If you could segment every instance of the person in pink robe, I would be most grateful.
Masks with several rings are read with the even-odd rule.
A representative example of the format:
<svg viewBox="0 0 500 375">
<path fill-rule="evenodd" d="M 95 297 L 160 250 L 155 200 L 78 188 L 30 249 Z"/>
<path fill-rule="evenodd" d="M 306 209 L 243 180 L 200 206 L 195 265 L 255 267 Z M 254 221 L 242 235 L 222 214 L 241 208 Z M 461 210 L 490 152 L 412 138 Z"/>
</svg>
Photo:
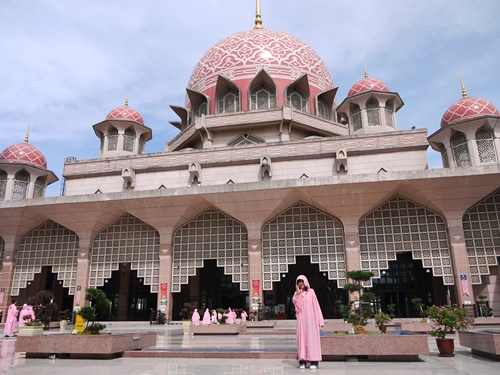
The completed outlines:
<svg viewBox="0 0 500 375">
<path fill-rule="evenodd" d="M 217 313 L 215 309 L 212 312 L 212 319 L 211 323 L 213 324 L 217 324 L 218 323 L 217 318 Z"/>
<path fill-rule="evenodd" d="M 35 320 L 34 310 L 30 309 L 31 306 L 24 304 L 22 309 L 19 314 L 19 319 L 18 326 L 19 328 L 23 326 L 27 323 Z"/>
<path fill-rule="evenodd" d="M 200 322 L 200 316 L 197 309 L 194 309 L 194 311 L 192 317 L 192 323 L 194 326 L 198 326 Z"/>
<path fill-rule="evenodd" d="M 224 314 L 227 318 L 226 320 L 226 324 L 234 324 L 235 322 L 233 315 L 233 312 L 231 308 L 229 306 L 228 311 L 228 312 Z"/>
<path fill-rule="evenodd" d="M 248 315 L 244 309 L 243 312 L 241 314 L 242 323 L 246 322 L 248 317 Z"/>
<path fill-rule="evenodd" d="M 210 325 L 210 319 L 211 321 L 209 309 L 207 308 L 206 308 L 204 313 L 203 318 L 202 324 L 206 326 L 206 325 Z"/>
<path fill-rule="evenodd" d="M 299 364 L 300 369 L 306 368 L 306 363 L 310 363 L 310 369 L 316 369 L 322 358 L 320 338 L 320 327 L 324 326 L 323 316 L 314 290 L 310 288 L 307 278 L 303 275 L 299 275 L 296 280 L 296 291 L 293 297 L 293 301 L 295 309 L 297 323 L 296 336 Z"/>
<path fill-rule="evenodd" d="M 8 307 L 7 317 L 4 328 L 4 334 L 5 338 L 11 336 L 9 335 L 16 336 L 15 331 L 16 333 L 17 327 L 17 319 L 19 311 L 18 312 L 17 306 L 17 302 L 16 300 L 12 300 L 12 304 Z"/>
</svg>

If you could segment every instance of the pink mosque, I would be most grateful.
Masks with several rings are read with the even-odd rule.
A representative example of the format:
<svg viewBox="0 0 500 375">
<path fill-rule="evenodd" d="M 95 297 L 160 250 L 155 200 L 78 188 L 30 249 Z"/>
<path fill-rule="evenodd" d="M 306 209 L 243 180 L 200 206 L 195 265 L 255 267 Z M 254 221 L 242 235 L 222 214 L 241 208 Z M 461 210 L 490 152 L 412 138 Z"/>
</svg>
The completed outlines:
<svg viewBox="0 0 500 375">
<path fill-rule="evenodd" d="M 13 296 L 21 302 L 43 289 L 51 289 L 61 310 L 85 304 L 85 288 L 103 289 L 113 303 L 104 320 L 149 320 L 150 311 L 162 310 L 170 320 L 179 320 L 179 310 L 186 301 L 202 308 L 232 307 L 253 310 L 260 303 L 281 318 L 293 318 L 291 298 L 296 275 L 305 273 L 316 292 L 325 318 L 340 318 L 335 301 L 349 298 L 343 288 L 348 270 L 368 270 L 376 274 L 365 286 L 377 296 L 376 309 L 385 311 L 388 304 L 395 304 L 397 317 L 416 316 L 410 299 L 420 297 L 426 305 L 456 303 L 474 310 L 479 295 L 485 295 L 495 314 L 500 311 L 499 257 L 500 253 L 500 111 L 486 99 L 469 97 L 462 82 L 462 98 L 444 109 L 440 129 L 430 136 L 425 129 L 398 130 L 397 112 L 404 106 L 403 99 L 380 80 L 367 75 L 352 86 L 346 98 L 336 98 L 337 88 L 320 56 L 303 42 L 288 34 L 263 28 L 258 0 L 254 28 L 226 37 L 207 51 L 197 64 L 187 82 L 185 103 L 170 106 L 179 118 L 171 123 L 180 133 L 165 144 L 163 152 L 145 153 L 146 143 L 154 137 L 138 111 L 126 105 L 113 109 L 94 126 L 100 158 L 85 160 L 66 160 L 62 177 L 65 192 L 59 197 L 44 197 L 46 187 L 60 179 L 49 169 L 43 153 L 26 141 L 6 148 L 0 155 L 0 309 L 5 310 Z M 428 169 L 426 152 L 429 146 L 443 157 L 443 169 Z"/>
</svg>

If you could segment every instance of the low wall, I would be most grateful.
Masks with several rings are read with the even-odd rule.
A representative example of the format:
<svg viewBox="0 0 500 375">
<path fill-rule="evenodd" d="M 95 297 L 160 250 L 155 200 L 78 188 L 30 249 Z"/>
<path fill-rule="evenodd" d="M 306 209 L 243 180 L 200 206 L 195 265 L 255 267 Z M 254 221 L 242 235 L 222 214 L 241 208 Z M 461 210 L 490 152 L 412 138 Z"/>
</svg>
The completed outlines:
<svg viewBox="0 0 500 375">
<path fill-rule="evenodd" d="M 394 326 L 396 331 L 402 331 L 415 332 L 424 333 L 432 331 L 434 325 L 432 323 L 410 322 L 398 322 L 394 324 Z"/>
<path fill-rule="evenodd" d="M 321 337 L 321 344 L 323 360 L 337 360 L 344 361 L 349 357 L 354 357 L 374 361 L 419 361 L 419 355 L 428 355 L 429 351 L 427 335 L 413 334 L 392 334 L 387 334 L 326 334 Z"/>
<path fill-rule="evenodd" d="M 156 345 L 157 332 L 144 332 L 142 333 L 105 334 L 95 335 L 85 335 L 57 334 L 34 336 L 21 336 L 17 338 L 16 347 L 16 352 L 25 352 L 27 358 L 45 358 L 53 353 L 58 357 L 75 358 L 104 359 L 121 357 L 125 351 L 134 350 L 138 350 Z"/>
<path fill-rule="evenodd" d="M 212 324 L 207 326 L 201 325 L 197 326 L 191 325 L 189 328 L 189 333 L 192 335 L 237 335 L 242 332 L 246 330 L 246 328 L 244 325 L 228 324 Z"/>
<path fill-rule="evenodd" d="M 350 328 L 354 328 L 352 323 L 339 322 L 337 323 L 325 323 L 325 325 L 320 330 L 326 333 L 339 332 L 348 332 Z M 370 323 L 363 327 L 368 331 L 379 331 L 379 327 L 374 324 Z"/>
<path fill-rule="evenodd" d="M 474 319 L 474 325 L 496 325 L 496 324 L 500 325 L 500 317 L 479 317 Z"/>
<path fill-rule="evenodd" d="M 474 332 L 459 332 L 460 345 L 466 347 L 471 348 L 472 353 L 474 353 L 494 358 L 500 361 L 500 333 Z"/>
</svg>

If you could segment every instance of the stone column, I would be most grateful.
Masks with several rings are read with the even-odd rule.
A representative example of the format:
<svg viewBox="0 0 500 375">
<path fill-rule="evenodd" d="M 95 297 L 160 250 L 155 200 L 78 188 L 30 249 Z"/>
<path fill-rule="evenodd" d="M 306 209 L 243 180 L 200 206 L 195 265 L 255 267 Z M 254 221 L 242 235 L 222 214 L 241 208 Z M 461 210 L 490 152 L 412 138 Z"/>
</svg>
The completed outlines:
<svg viewBox="0 0 500 375">
<path fill-rule="evenodd" d="M 86 246 L 82 246 L 82 244 L 80 241 L 80 246 L 78 250 L 77 263 L 77 273 L 76 280 L 75 295 L 73 305 L 73 310 L 75 306 L 81 306 L 88 305 L 88 302 L 85 301 L 85 289 L 88 288 L 90 271 L 91 255 L 92 251 L 90 245 Z"/>
<path fill-rule="evenodd" d="M 258 301 L 264 305 L 262 289 L 263 288 L 262 271 L 262 263 L 261 238 L 249 238 L 248 243 L 248 278 L 249 300 L 249 311 L 254 310 L 256 305 L 252 306 L 253 303 L 257 303 L 257 300 L 255 294 L 261 299 Z M 254 289 L 254 282 L 256 286 L 258 283 L 258 289 Z"/>
<path fill-rule="evenodd" d="M 16 247 L 16 243 L 13 239 L 12 241 L 7 238 L 3 238 L 5 242 L 4 249 L 3 264 L 3 268 L 1 273 L 0 286 L 0 308 L 4 313 L 2 318 L 2 322 L 5 322 L 6 318 L 6 313 L 9 306 L 11 302 L 11 291 L 14 273 L 15 263 L 14 250 Z"/>
<path fill-rule="evenodd" d="M 163 238 L 167 236 L 160 236 L 159 255 L 159 272 L 158 299 L 157 303 L 158 309 L 165 313 L 168 321 L 172 321 L 172 294 L 171 290 L 172 276 L 172 242 Z M 162 293 L 162 284 L 166 284 L 166 297 Z M 168 236 L 169 240 L 170 236 Z"/>
<path fill-rule="evenodd" d="M 460 307 L 464 304 L 474 304 L 475 298 L 471 281 L 467 252 L 465 241 L 465 237 L 462 226 L 449 227 L 450 245 L 454 274 L 454 278 L 457 294 L 457 302 Z M 467 287 L 468 291 L 462 288 L 462 284 L 461 275 L 465 275 L 467 282 Z"/>
</svg>

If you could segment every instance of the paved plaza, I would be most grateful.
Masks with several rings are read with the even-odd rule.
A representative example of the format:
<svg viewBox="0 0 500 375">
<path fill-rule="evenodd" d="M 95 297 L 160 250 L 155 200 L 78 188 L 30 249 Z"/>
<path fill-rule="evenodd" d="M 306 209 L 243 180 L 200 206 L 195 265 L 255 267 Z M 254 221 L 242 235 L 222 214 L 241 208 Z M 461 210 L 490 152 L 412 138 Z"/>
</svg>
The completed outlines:
<svg viewBox="0 0 500 375">
<path fill-rule="evenodd" d="M 250 375 L 323 374 L 368 374 L 373 375 L 454 374 L 500 374 L 500 363 L 495 360 L 471 354 L 470 349 L 463 347 L 455 340 L 455 358 L 439 358 L 434 338 L 429 337 L 430 356 L 420 356 L 420 362 L 321 362 L 318 370 L 299 370 L 297 361 L 290 359 L 253 359 L 201 358 L 121 358 L 109 360 L 82 360 L 58 358 L 54 359 L 28 359 L 15 352 L 15 338 L 1 339 L 1 374 L 60 375 L 85 375 L 130 374 L 153 375 L 159 374 L 172 375 Z M 106 331 L 113 332 L 154 330 L 158 332 L 158 336 L 156 350 L 188 350 L 197 351 L 207 349 L 215 349 L 222 352 L 247 350 L 256 351 L 295 350 L 295 336 L 286 334 L 259 334 L 228 336 L 195 336 L 183 335 L 181 325 L 152 326 L 141 323 L 127 324 L 115 323 L 108 326 Z M 58 330 L 51 330 L 47 334 L 59 334 Z"/>
</svg>

